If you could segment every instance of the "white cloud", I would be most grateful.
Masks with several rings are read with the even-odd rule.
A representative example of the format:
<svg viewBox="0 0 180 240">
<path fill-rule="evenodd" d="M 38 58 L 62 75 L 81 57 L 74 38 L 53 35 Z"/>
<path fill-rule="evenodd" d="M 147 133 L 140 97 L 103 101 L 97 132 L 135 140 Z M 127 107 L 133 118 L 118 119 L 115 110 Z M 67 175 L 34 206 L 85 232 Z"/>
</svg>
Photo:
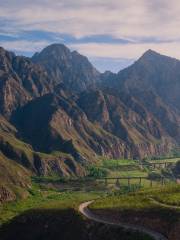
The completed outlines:
<svg viewBox="0 0 180 240">
<path fill-rule="evenodd" d="M 133 38 L 152 37 L 160 39 L 175 39 L 180 38 L 179 26 L 180 22 L 180 2 L 177 0 L 150 0 L 152 1 L 144 0 L 129 0 L 119 1 L 113 0 L 111 1 L 107 0 L 91 1 L 87 0 L 69 1 L 65 0 L 59 1 L 56 0 L 52 1 L 47 0 L 27 1 L 18 0 L 12 1 L 7 0 L 6 2 L 2 0 L 2 4 L 0 12 L 0 16 L 14 21 L 14 25 L 20 30 L 36 29 L 43 30 L 68 33 L 78 37 L 96 34 L 109 34 L 115 37 Z"/>
<path fill-rule="evenodd" d="M 17 52 L 35 52 L 42 50 L 45 47 L 51 43 L 47 41 L 30 41 L 22 40 L 18 40 L 16 41 L 0 41 L 0 46 L 1 46 L 6 49 L 9 50 Z"/>
<path fill-rule="evenodd" d="M 143 53 L 149 49 L 151 49 L 158 52 L 162 54 L 168 55 L 180 59 L 180 46 L 179 42 L 171 42 L 169 43 L 147 43 L 149 44 L 141 43 L 133 43 L 122 45 L 124 44 L 99 44 L 95 43 L 79 44 L 74 44 L 70 45 L 71 49 L 75 49 L 79 51 L 82 54 L 92 57 L 96 56 L 97 57 L 102 57 L 106 58 L 110 56 L 114 58 L 118 58 L 135 59 L 139 58 Z"/>
<path fill-rule="evenodd" d="M 72 47 L 77 49 L 82 53 L 89 56 L 124 58 L 137 58 L 145 51 L 150 48 L 168 55 L 180 58 L 180 33 L 179 29 L 180 25 L 180 1 L 176 0 L 126 0 L 77 0 L 52 0 L 0 0 L 0 30 L 4 30 L 10 34 L 16 31 L 33 30 L 50 31 L 56 33 L 67 33 L 78 38 L 86 36 L 104 34 L 109 35 L 115 38 L 120 38 L 129 39 L 135 42 L 124 45 L 100 44 L 93 43 L 89 44 L 73 45 Z M 26 51 L 30 49 L 31 51 L 38 50 L 49 43 L 47 41 L 41 42 L 33 42 L 29 44 L 28 41 L 4 42 L 4 47 L 17 50 Z M 154 40 L 148 44 L 142 43 L 146 38 Z M 162 43 L 152 43 L 154 41 L 162 41 Z M 3 25 L 6 20 L 9 23 Z"/>
</svg>

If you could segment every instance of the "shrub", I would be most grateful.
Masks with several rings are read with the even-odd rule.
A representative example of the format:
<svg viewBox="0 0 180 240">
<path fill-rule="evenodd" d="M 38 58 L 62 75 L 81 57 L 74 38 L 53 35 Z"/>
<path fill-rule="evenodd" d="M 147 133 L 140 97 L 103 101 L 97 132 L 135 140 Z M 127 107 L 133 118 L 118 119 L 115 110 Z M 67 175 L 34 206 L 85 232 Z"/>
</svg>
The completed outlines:
<svg viewBox="0 0 180 240">
<path fill-rule="evenodd" d="M 88 169 L 88 177 L 99 178 L 106 177 L 108 175 L 108 171 L 105 169 L 99 167 L 93 166 L 89 166 Z"/>
</svg>

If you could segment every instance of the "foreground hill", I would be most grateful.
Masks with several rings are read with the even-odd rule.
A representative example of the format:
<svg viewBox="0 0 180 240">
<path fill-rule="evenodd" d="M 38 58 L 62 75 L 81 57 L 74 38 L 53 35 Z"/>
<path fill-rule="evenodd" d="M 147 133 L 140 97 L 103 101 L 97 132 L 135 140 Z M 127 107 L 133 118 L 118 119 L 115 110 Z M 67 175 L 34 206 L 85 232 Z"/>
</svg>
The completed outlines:
<svg viewBox="0 0 180 240">
<path fill-rule="evenodd" d="M 34 174 L 45 175 L 56 174 L 64 176 L 75 175 L 81 176 L 85 174 L 85 169 L 87 165 L 97 160 L 100 155 L 111 158 L 142 158 L 154 155 L 165 155 L 180 143 L 180 111 L 179 106 L 180 100 L 179 96 L 180 84 L 180 61 L 159 54 L 149 50 L 136 62 L 128 68 L 116 74 L 108 72 L 100 74 L 85 57 L 76 52 L 72 52 L 62 44 L 53 44 L 30 58 L 19 56 L 0 48 L 0 106 L 1 122 L 0 149 L 2 154 L 1 169 L 9 169 L 3 165 L 10 162 L 16 176 L 19 170 L 25 177 Z M 12 184 L 14 180 L 11 178 L 2 177 Z"/>
</svg>

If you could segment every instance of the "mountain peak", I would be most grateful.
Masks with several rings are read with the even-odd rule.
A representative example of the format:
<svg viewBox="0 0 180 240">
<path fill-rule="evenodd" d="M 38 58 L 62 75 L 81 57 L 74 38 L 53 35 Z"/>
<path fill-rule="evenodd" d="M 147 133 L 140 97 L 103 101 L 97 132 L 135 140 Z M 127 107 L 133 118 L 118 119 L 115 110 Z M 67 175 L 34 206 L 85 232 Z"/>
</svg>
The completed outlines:
<svg viewBox="0 0 180 240">
<path fill-rule="evenodd" d="M 163 62 L 165 61 L 166 62 L 170 60 L 172 61 L 173 59 L 173 61 L 176 60 L 176 59 L 169 57 L 165 55 L 163 55 L 153 50 L 150 49 L 146 51 L 137 61 L 137 63 L 142 63 L 146 62 L 151 63 L 160 62 L 164 61 Z"/>
<path fill-rule="evenodd" d="M 85 90 L 91 85 L 95 85 L 95 83 L 99 77 L 99 73 L 92 65 L 89 61 L 88 58 L 80 54 L 76 51 L 72 51 L 63 44 L 52 44 L 41 51 L 39 54 L 35 54 L 32 58 L 33 62 L 37 63 L 43 66 L 46 70 L 52 80 L 56 85 L 63 82 L 67 86 L 73 91 L 78 92 Z"/>
<path fill-rule="evenodd" d="M 59 44 L 55 43 L 56 44 L 52 44 L 43 49 L 40 53 L 36 53 L 32 58 L 34 60 L 36 60 L 36 58 L 53 57 L 57 57 L 63 55 L 69 55 L 71 53 L 69 49 L 63 44 Z"/>
<path fill-rule="evenodd" d="M 176 61 L 176 63 L 180 61 L 179 60 L 175 58 L 162 54 L 159 53 L 153 50 L 150 49 L 146 51 L 139 59 L 139 60 L 136 61 L 139 62 L 143 62 L 145 61 L 148 62 L 146 61 L 151 62 L 155 62 L 155 60 L 157 64 L 157 61 L 162 63 L 163 62 L 167 62 L 165 63 L 172 64 L 173 62 L 173 65 Z"/>
<path fill-rule="evenodd" d="M 58 50 L 56 49 L 66 50 L 70 50 L 63 44 L 59 43 L 56 43 L 52 44 L 48 46 L 45 48 L 43 49 L 46 50 L 51 50 L 55 49 Z"/>
<path fill-rule="evenodd" d="M 141 56 L 143 57 L 147 57 L 160 56 L 160 54 L 155 51 L 151 49 L 149 49 Z"/>
</svg>

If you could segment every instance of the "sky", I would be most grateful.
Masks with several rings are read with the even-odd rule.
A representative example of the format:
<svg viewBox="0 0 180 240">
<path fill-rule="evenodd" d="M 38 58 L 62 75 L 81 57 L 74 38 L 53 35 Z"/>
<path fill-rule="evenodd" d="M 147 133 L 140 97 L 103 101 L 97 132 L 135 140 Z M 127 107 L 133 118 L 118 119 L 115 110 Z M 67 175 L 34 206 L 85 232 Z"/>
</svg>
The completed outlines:
<svg viewBox="0 0 180 240">
<path fill-rule="evenodd" d="M 180 0 L 81 0 L 0 0 L 0 46 L 1 46 L 18 54 L 28 56 L 32 56 L 34 52 L 38 52 L 48 45 L 55 43 L 62 43 L 68 46 L 72 50 L 76 50 L 80 53 L 87 56 L 94 65 L 101 71 L 109 70 L 116 72 L 126 67 L 131 64 L 149 49 L 180 59 Z"/>
</svg>

